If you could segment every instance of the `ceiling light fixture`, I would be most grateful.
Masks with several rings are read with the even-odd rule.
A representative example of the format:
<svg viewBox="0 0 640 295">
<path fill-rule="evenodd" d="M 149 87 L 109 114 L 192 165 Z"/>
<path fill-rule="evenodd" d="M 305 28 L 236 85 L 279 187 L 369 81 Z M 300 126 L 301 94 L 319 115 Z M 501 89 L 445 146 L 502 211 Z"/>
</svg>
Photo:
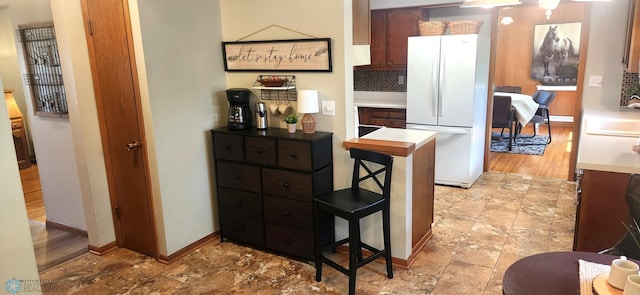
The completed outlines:
<svg viewBox="0 0 640 295">
<path fill-rule="evenodd" d="M 538 3 L 539 7 L 545 10 L 545 13 L 547 20 L 550 19 L 551 13 L 552 15 L 552 10 L 558 7 L 560 0 L 538 0 Z"/>
<path fill-rule="evenodd" d="M 460 6 L 460 7 L 469 8 L 473 7 L 490 8 L 501 6 L 506 6 L 523 4 L 518 0 L 465 0 Z"/>
</svg>

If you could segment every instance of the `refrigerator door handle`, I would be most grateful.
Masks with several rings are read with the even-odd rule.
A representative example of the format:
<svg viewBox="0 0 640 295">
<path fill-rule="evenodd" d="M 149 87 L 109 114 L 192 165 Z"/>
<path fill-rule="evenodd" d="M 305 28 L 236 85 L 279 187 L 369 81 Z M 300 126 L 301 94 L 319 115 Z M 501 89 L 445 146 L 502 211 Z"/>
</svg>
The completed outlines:
<svg viewBox="0 0 640 295">
<path fill-rule="evenodd" d="M 446 51 L 441 51 L 441 56 L 439 66 L 439 75 L 438 96 L 438 113 L 440 117 L 443 117 L 443 113 L 442 92 L 442 87 L 439 87 L 444 84 L 444 69 L 446 69 L 445 64 L 444 64 L 446 59 L 444 58 L 446 54 Z"/>
<path fill-rule="evenodd" d="M 438 76 L 439 69 L 438 65 L 439 63 L 438 59 L 438 55 L 434 55 L 433 57 L 432 78 L 432 83 L 431 87 L 432 91 L 432 115 L 437 116 L 437 110 L 439 99 L 439 89 L 438 84 L 439 74 Z"/>
</svg>

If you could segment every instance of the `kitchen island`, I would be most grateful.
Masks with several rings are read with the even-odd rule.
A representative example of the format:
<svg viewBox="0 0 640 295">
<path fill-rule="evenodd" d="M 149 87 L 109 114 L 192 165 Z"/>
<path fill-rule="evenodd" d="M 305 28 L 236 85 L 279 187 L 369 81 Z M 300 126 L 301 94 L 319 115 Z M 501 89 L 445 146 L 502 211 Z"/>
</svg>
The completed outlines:
<svg viewBox="0 0 640 295">
<path fill-rule="evenodd" d="M 432 228 L 434 213 L 434 182 L 435 144 L 436 132 L 383 127 L 362 137 L 353 139 L 343 142 L 345 148 L 356 148 L 372 150 L 394 156 L 391 189 L 391 247 L 394 266 L 409 269 L 415 260 L 416 256 L 432 236 Z M 373 246 L 382 247 L 381 215 L 376 214 L 363 220 L 361 225 L 362 231 L 362 239 Z M 336 223 L 336 234 L 347 233 L 346 224 Z"/>
<path fill-rule="evenodd" d="M 599 251 L 610 247 L 625 234 L 626 230 L 623 224 L 629 224 L 631 219 L 625 197 L 627 187 L 631 174 L 640 173 L 640 155 L 632 150 L 633 146 L 637 144 L 640 133 L 640 110 L 634 110 L 626 107 L 608 106 L 592 106 L 583 108 L 582 115 L 576 168 L 577 172 L 577 207 L 573 250 L 578 251 Z"/>
</svg>

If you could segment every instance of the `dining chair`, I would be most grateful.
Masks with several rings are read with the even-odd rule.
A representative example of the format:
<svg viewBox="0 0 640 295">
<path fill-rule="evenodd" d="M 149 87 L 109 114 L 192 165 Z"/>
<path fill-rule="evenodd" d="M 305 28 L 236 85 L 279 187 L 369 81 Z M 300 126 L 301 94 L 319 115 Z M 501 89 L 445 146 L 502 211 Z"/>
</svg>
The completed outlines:
<svg viewBox="0 0 640 295">
<path fill-rule="evenodd" d="M 316 281 L 321 282 L 323 263 L 336 269 L 349 277 L 349 295 L 355 294 L 356 274 L 357 269 L 383 256 L 385 258 L 388 278 L 393 278 L 390 227 L 390 209 L 391 177 L 393 160 L 392 156 L 373 151 L 351 148 L 349 153 L 354 160 L 351 187 L 331 192 L 314 197 L 313 202 L 313 209 L 315 221 L 315 255 Z M 384 249 L 378 249 L 365 243 L 361 240 L 360 225 L 360 220 L 376 212 L 382 212 L 382 226 Z M 325 244 L 321 241 L 322 219 L 327 214 L 339 217 L 348 221 L 348 237 L 341 240 Z M 348 269 L 324 256 L 323 252 L 327 250 L 334 250 L 337 246 L 349 243 L 349 256 Z M 367 258 L 363 259 L 363 248 L 371 252 Z M 376 192 L 370 190 L 372 186 Z"/>
<path fill-rule="evenodd" d="M 511 102 L 512 98 L 509 96 L 494 96 L 492 125 L 492 128 L 501 128 L 500 139 L 502 139 L 505 127 L 509 132 L 507 149 L 510 151 L 512 150 L 512 146 L 514 135 L 514 131 L 513 127 L 515 114 Z"/>
<path fill-rule="evenodd" d="M 627 230 L 623 237 L 614 244 L 611 248 L 605 249 L 599 252 L 601 254 L 608 254 L 618 256 L 623 255 L 629 258 L 636 259 L 640 259 L 640 228 L 636 227 L 636 222 L 640 225 L 640 174 L 633 174 L 631 177 L 627 187 L 625 198 L 629 211 L 630 215 L 632 219 L 631 224 L 627 225 L 626 224 Z"/>
<path fill-rule="evenodd" d="M 534 133 L 533 137 L 537 135 L 540 124 L 547 124 L 548 128 L 548 137 L 547 144 L 551 143 L 552 138 L 551 129 L 550 117 L 549 110 L 549 106 L 556 96 L 556 92 L 552 91 L 542 90 L 537 90 L 532 96 L 534 101 L 539 104 L 538 110 L 530 122 L 534 124 Z"/>
<path fill-rule="evenodd" d="M 494 91 L 495 92 L 499 92 L 516 93 L 522 93 L 522 88 L 519 86 L 495 86 Z"/>
</svg>

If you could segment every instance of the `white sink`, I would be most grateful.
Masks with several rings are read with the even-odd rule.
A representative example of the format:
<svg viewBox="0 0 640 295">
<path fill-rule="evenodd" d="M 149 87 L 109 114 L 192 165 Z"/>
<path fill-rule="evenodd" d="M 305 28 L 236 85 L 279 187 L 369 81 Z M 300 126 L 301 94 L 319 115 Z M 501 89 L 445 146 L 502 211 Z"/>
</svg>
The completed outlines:
<svg viewBox="0 0 640 295">
<path fill-rule="evenodd" d="M 616 136 L 635 137 L 640 137 L 640 121 L 636 120 L 632 120 L 604 118 L 589 118 L 586 122 L 586 130 L 587 134 L 602 135 Z"/>
</svg>

